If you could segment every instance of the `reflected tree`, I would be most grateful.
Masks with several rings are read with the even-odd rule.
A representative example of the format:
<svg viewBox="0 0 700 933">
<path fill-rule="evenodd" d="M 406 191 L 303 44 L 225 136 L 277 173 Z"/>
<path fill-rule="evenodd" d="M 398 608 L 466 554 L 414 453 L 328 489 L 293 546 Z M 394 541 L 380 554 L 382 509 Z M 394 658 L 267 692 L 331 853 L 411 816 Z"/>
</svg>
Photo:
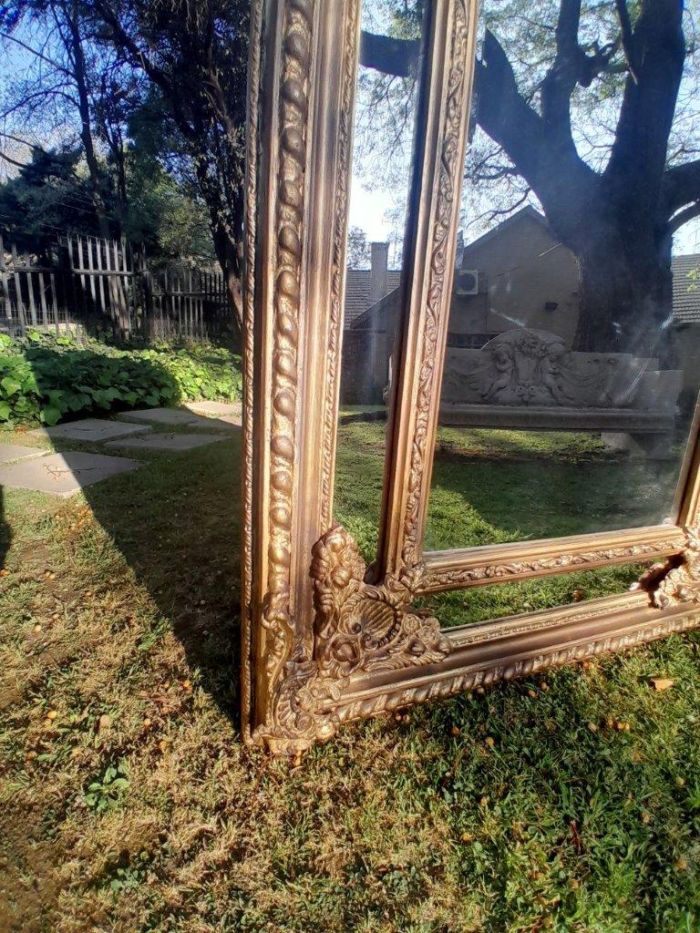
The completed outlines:
<svg viewBox="0 0 700 933">
<path fill-rule="evenodd" d="M 671 314 L 671 247 L 674 232 L 700 213 L 700 160 L 696 156 L 692 109 L 696 51 L 688 14 L 680 0 L 618 0 L 584 5 L 581 0 L 531 2 L 514 0 L 496 5 L 493 17 L 486 11 L 486 29 L 475 71 L 475 122 L 485 135 L 472 168 L 477 180 L 492 182 L 509 201 L 502 209 L 507 214 L 521 201 L 535 195 L 556 237 L 577 256 L 580 272 L 580 312 L 575 344 L 577 350 L 655 352 Z M 418 51 L 416 40 L 372 34 L 362 38 L 362 63 L 384 74 L 406 76 Z"/>
</svg>

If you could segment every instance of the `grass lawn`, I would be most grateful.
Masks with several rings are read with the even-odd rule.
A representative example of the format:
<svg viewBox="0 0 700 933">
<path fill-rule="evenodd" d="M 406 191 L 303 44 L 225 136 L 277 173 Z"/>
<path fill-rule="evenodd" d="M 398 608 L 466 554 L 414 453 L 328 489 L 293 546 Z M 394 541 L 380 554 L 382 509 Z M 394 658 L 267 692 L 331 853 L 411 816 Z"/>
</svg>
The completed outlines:
<svg viewBox="0 0 700 933">
<path fill-rule="evenodd" d="M 0 912 L 0 929 L 65 931 L 381 931 L 698 930 L 700 924 L 700 636 L 675 637 L 634 652 L 345 728 L 330 744 L 312 749 L 297 770 L 240 744 L 237 704 L 239 437 L 185 454 L 140 454 L 144 468 L 87 489 L 85 497 L 68 501 L 4 489 L 5 565 L 0 582 Z M 439 597 L 442 618 L 450 624 L 620 589 L 639 571 L 622 568 L 603 575 L 581 574 Z M 381 477 L 381 425 L 351 423 L 341 429 L 337 514 L 372 554 Z M 439 458 L 434 502 L 433 547 L 449 532 L 509 541 L 524 530 L 460 495 L 454 478 L 441 487 L 439 477 L 455 463 L 453 448 Z M 540 452 L 540 462 L 579 457 L 573 440 Z M 675 681 L 664 693 L 652 690 L 648 679 L 659 674 Z M 490 439 L 482 438 L 481 466 L 488 467 Z"/>
</svg>

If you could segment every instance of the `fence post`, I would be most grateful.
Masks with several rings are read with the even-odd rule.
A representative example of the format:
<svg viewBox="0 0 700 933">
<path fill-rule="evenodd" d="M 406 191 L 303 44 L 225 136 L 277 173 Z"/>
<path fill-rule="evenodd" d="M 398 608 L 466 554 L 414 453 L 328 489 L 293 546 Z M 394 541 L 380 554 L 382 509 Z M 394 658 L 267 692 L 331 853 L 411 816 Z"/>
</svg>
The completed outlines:
<svg viewBox="0 0 700 933">
<path fill-rule="evenodd" d="M 4 315 L 9 327 L 9 323 L 11 319 L 12 310 L 10 301 L 9 286 L 5 262 L 4 245 L 2 235 L 0 235 L 0 297 L 3 301 L 4 311 Z"/>
<path fill-rule="evenodd" d="M 15 292 L 16 304 L 19 318 L 21 334 L 26 337 L 26 315 L 22 296 L 21 283 L 18 267 L 18 259 L 16 245 L 12 244 L 13 279 L 15 287 Z"/>
</svg>

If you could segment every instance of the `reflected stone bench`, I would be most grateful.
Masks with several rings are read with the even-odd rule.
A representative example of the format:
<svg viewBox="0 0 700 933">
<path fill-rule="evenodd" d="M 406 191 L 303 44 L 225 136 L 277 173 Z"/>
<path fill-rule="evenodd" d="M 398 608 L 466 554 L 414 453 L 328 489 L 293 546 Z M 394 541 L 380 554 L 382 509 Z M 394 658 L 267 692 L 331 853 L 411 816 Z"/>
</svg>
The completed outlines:
<svg viewBox="0 0 700 933">
<path fill-rule="evenodd" d="M 669 456 L 674 430 L 678 399 L 682 385 L 682 371 L 659 369 L 658 360 L 626 354 L 585 353 L 567 350 L 562 338 L 544 331 L 517 329 L 500 334 L 480 349 L 447 348 L 440 413 L 441 425 L 527 430 L 598 432 L 609 447 L 656 458 Z"/>
</svg>

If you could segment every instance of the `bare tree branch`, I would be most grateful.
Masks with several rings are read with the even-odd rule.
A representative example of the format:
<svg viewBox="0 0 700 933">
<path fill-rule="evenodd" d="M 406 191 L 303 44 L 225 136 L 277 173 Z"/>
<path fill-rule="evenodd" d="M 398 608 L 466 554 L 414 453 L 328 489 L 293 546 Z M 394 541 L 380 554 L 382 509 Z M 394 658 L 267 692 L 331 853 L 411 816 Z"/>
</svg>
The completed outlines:
<svg viewBox="0 0 700 933">
<path fill-rule="evenodd" d="M 662 200 L 667 216 L 671 216 L 686 205 L 690 204 L 700 199 L 700 159 L 668 168 L 664 174 L 662 192 Z"/>
<path fill-rule="evenodd" d="M 700 215 L 700 199 L 672 217 L 669 223 L 670 232 L 674 233 L 689 221 Z"/>
<path fill-rule="evenodd" d="M 31 54 L 39 60 L 43 61 L 56 70 L 71 78 L 70 71 L 41 52 L 23 41 L 11 33 L 1 32 L 0 39 L 12 42 Z"/>
<path fill-rule="evenodd" d="M 621 37 L 620 42 L 630 74 L 635 83 L 638 83 L 633 31 L 626 0 L 615 0 L 615 5 L 620 23 L 621 33 Z"/>
<path fill-rule="evenodd" d="M 415 73 L 420 49 L 420 40 L 404 40 L 362 31 L 360 46 L 360 62 L 362 66 L 400 77 L 407 77 Z"/>
</svg>

